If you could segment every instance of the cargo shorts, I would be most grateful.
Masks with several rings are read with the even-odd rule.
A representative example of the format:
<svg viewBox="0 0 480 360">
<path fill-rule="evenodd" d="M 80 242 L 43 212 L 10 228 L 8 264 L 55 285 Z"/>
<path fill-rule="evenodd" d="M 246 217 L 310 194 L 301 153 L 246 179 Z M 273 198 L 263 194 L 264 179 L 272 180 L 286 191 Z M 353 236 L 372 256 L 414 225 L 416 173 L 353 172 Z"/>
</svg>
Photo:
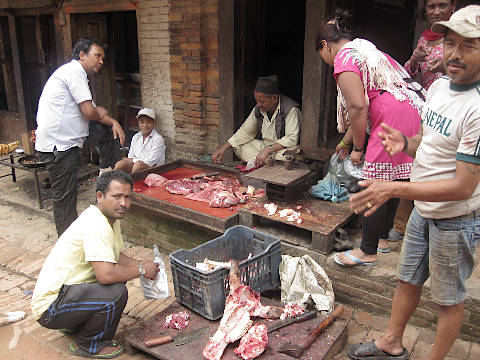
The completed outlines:
<svg viewBox="0 0 480 360">
<path fill-rule="evenodd" d="M 414 207 L 407 225 L 397 269 L 398 280 L 421 287 L 430 276 L 430 290 L 433 301 L 439 305 L 452 306 L 463 302 L 466 298 L 466 287 L 465 283 L 472 273 L 474 266 L 474 253 L 480 238 L 480 209 L 469 214 L 455 218 L 441 219 L 428 219 L 421 216 Z"/>
</svg>

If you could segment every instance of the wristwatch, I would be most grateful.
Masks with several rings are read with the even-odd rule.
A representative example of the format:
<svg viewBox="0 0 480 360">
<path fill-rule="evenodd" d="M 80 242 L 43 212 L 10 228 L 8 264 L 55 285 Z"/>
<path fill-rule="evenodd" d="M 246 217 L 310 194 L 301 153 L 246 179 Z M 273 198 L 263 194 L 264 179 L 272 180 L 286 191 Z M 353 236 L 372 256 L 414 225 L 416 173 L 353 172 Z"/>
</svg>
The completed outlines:
<svg viewBox="0 0 480 360">
<path fill-rule="evenodd" d="M 139 277 L 143 277 L 145 275 L 146 271 L 142 264 L 140 263 L 138 263 Z"/>
<path fill-rule="evenodd" d="M 354 144 L 352 147 L 352 151 L 357 152 L 362 152 L 365 150 L 362 148 L 357 148 Z"/>
</svg>

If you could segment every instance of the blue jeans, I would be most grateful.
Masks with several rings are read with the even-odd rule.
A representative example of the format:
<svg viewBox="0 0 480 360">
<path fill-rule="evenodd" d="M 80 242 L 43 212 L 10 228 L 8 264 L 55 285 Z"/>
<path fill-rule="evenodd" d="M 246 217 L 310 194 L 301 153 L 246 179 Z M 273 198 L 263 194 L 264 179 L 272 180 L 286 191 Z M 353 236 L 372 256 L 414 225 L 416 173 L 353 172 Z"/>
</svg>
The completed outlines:
<svg viewBox="0 0 480 360">
<path fill-rule="evenodd" d="M 474 266 L 474 253 L 477 245 L 480 240 L 480 209 L 468 215 L 446 219 L 429 219 L 421 217 L 414 207 L 408 222 L 397 269 L 397 276 L 400 280 L 421 287 L 430 276 L 430 288 L 432 300 L 439 305 L 452 306 L 463 302 L 466 297 L 466 288 L 465 283 L 472 273 Z"/>
</svg>

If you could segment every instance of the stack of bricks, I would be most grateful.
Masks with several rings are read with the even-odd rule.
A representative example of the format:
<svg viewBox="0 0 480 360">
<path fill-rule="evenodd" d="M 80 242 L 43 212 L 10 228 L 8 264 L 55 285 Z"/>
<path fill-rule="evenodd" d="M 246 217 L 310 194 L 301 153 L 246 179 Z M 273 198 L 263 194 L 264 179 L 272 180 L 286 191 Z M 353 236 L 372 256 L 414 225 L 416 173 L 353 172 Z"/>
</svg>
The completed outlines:
<svg viewBox="0 0 480 360">
<path fill-rule="evenodd" d="M 196 159 L 205 154 L 212 153 L 218 144 L 219 101 L 218 34 L 218 0 L 171 0 L 169 19 L 170 45 L 170 76 L 175 128 L 175 140 L 174 158 Z"/>
<path fill-rule="evenodd" d="M 142 106 L 154 109 L 156 114 L 156 119 L 155 128 L 164 138 L 167 148 L 167 158 L 171 159 L 174 148 L 175 126 L 173 117 L 170 81 L 170 52 L 169 42 L 170 42 L 168 29 L 170 5 L 168 0 L 143 0 L 138 2 L 137 11 L 137 20 L 140 66 L 141 76 Z"/>
</svg>

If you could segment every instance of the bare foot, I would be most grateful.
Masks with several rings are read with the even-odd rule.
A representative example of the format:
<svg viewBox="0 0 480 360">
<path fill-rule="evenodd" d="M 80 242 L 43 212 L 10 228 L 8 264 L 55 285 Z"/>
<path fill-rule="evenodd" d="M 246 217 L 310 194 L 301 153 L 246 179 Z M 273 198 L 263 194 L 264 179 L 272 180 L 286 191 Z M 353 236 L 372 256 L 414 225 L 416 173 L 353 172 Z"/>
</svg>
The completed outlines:
<svg viewBox="0 0 480 360">
<path fill-rule="evenodd" d="M 389 248 L 389 244 L 387 239 L 379 239 L 378 248 L 383 249 L 381 250 L 385 250 Z"/>
<path fill-rule="evenodd" d="M 362 261 L 368 263 L 377 261 L 377 255 L 369 255 L 364 253 L 360 248 L 356 248 L 356 249 L 351 250 L 349 254 Z M 341 262 L 347 265 L 356 265 L 357 263 L 353 260 L 346 256 L 344 252 L 340 253 L 338 253 L 338 257 Z"/>
<path fill-rule="evenodd" d="M 402 354 L 403 352 L 403 347 L 401 341 L 399 342 L 390 342 L 383 337 L 380 338 L 374 341 L 375 346 L 379 349 L 385 352 L 390 355 L 394 356 L 398 356 Z"/>
</svg>

